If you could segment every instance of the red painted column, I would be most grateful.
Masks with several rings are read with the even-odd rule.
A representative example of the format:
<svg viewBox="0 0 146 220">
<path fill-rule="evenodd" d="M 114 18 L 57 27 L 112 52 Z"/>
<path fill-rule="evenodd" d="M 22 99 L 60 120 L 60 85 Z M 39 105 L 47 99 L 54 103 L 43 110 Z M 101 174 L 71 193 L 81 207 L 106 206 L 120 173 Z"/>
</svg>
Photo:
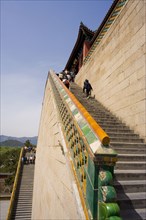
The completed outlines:
<svg viewBox="0 0 146 220">
<path fill-rule="evenodd" d="M 89 41 L 85 41 L 83 47 L 83 60 L 85 58 L 90 48 L 90 42 Z"/>
</svg>

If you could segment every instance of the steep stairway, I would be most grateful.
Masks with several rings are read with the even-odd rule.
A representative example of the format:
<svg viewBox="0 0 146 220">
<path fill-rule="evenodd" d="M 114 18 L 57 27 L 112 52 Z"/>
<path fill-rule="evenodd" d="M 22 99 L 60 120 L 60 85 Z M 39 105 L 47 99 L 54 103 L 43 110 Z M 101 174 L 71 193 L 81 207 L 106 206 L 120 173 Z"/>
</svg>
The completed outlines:
<svg viewBox="0 0 146 220">
<path fill-rule="evenodd" d="M 33 189 L 34 171 L 34 164 L 24 164 L 22 170 L 20 180 L 18 187 L 16 198 L 12 215 L 12 220 L 31 220 L 32 204 Z M 27 153 L 26 156 L 29 156 L 30 154 L 31 153 Z"/>
<path fill-rule="evenodd" d="M 123 123 L 116 117 L 107 109 L 103 105 L 93 98 L 87 99 L 81 88 L 74 83 L 71 83 L 70 90 L 91 115 L 103 129 L 110 137 L 111 141 L 110 143 L 112 148 L 115 149 L 118 154 L 118 161 L 115 168 L 115 180 L 114 184 L 117 192 L 117 201 L 120 207 L 121 211 L 121 216 L 123 220 L 146 220 L 146 145 L 143 140 Z"/>
</svg>

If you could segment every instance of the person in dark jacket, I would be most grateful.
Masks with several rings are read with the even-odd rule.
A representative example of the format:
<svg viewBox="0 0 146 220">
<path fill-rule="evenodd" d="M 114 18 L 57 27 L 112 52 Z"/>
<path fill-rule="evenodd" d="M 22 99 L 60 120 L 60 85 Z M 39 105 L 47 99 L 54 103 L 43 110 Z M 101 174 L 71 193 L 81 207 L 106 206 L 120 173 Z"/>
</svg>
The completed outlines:
<svg viewBox="0 0 146 220">
<path fill-rule="evenodd" d="M 86 91 L 86 86 L 88 82 L 87 78 L 84 82 L 83 89 L 83 93 L 87 92 Z"/>
<path fill-rule="evenodd" d="M 92 86 L 91 85 L 87 79 L 84 81 L 83 93 L 84 92 L 86 92 L 86 97 L 89 97 L 91 94 L 91 90 L 93 90 Z"/>
</svg>

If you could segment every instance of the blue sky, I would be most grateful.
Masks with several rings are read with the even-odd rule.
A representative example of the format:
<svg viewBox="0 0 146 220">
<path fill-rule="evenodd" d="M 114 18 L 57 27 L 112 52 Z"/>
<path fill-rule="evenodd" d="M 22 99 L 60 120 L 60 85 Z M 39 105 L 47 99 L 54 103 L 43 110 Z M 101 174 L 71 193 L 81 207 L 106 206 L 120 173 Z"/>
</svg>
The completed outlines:
<svg viewBox="0 0 146 220">
<path fill-rule="evenodd" d="M 89 28 L 92 30 L 96 30 L 101 23 L 105 16 L 113 1 L 111 0 L 101 0 L 89 1 L 79 0 L 70 1 L 54 0 L 50 1 L 18 0 L 1 0 L 1 72 L 1 134 L 5 135 L 21 137 L 24 136 L 34 136 L 38 135 L 38 131 L 45 85 L 48 71 L 52 69 L 58 72 L 64 69 L 70 54 L 77 39 L 79 27 L 81 21 Z"/>
</svg>

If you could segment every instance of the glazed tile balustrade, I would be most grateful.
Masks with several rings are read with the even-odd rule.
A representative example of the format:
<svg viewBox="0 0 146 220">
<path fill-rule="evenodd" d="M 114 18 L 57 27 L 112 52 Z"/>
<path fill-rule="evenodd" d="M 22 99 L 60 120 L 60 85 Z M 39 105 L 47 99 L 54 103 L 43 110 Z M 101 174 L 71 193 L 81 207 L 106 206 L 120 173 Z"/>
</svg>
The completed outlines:
<svg viewBox="0 0 146 220">
<path fill-rule="evenodd" d="M 53 92 L 62 122 L 62 127 L 67 146 L 71 156 L 72 160 L 70 160 L 74 174 L 77 184 L 83 207 L 86 219 L 95 219 L 102 220 L 106 219 L 113 220 L 117 220 L 121 219 L 119 215 L 120 210 L 118 205 L 116 202 L 116 192 L 113 186 L 114 171 L 114 167 L 117 160 L 117 154 L 113 149 L 109 147 L 110 138 L 95 121 L 86 110 L 79 102 L 75 97 L 64 85 L 53 71 L 50 71 L 48 76 L 51 83 Z"/>
</svg>

